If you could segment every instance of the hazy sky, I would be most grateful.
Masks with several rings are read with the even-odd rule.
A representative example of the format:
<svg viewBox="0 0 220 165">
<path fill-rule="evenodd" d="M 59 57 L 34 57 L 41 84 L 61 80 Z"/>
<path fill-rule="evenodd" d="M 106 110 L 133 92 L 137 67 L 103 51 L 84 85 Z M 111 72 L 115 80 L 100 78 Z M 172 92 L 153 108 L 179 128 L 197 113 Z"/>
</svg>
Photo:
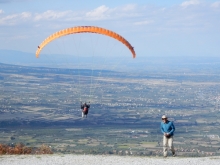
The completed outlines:
<svg viewBox="0 0 220 165">
<path fill-rule="evenodd" d="M 0 49 L 19 50 L 21 51 L 35 53 L 37 46 L 49 35 L 59 30 L 70 27 L 84 25 L 89 25 L 98 26 L 112 30 L 120 34 L 125 38 L 133 45 L 138 56 L 220 56 L 220 1 L 216 0 L 116 0 L 36 0 L 0 0 Z"/>
</svg>

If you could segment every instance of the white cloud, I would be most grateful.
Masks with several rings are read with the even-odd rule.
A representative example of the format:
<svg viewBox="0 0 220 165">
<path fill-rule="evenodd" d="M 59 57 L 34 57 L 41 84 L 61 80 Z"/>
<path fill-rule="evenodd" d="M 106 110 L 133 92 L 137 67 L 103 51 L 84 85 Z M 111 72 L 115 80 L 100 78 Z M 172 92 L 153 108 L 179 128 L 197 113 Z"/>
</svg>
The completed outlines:
<svg viewBox="0 0 220 165">
<path fill-rule="evenodd" d="M 27 19 L 31 18 L 32 14 L 29 12 L 23 12 L 20 14 L 20 18 L 23 19 Z"/>
<path fill-rule="evenodd" d="M 219 8 L 220 6 L 220 1 L 218 1 L 213 3 L 212 2 L 211 7 L 215 8 Z"/>
<path fill-rule="evenodd" d="M 107 13 L 109 10 L 109 8 L 104 5 L 101 6 L 91 11 L 86 13 L 86 17 L 98 20 L 100 19 L 104 19 L 104 18 L 108 17 L 108 13 Z"/>
<path fill-rule="evenodd" d="M 185 8 L 186 7 L 190 6 L 191 5 L 196 5 L 200 4 L 200 1 L 198 0 L 188 0 L 190 1 L 186 1 L 181 4 L 181 6 Z"/>
<path fill-rule="evenodd" d="M 85 17 L 87 18 L 83 18 L 81 19 L 92 20 L 98 20 L 117 19 L 130 17 L 137 16 L 134 14 L 137 6 L 132 4 L 128 4 L 130 5 L 121 6 L 123 7 L 110 8 L 104 5 L 101 6 L 91 11 L 85 13 Z"/>
<path fill-rule="evenodd" d="M 19 15 L 14 14 L 13 15 L 9 15 L 5 17 L 1 18 L 0 19 L 0 25 L 6 25 L 4 24 L 10 25 L 14 25 L 16 21 L 15 21 L 18 16 Z"/>
<path fill-rule="evenodd" d="M 146 25 L 151 23 L 153 21 L 138 21 L 140 22 L 135 22 L 134 25 Z"/>
<path fill-rule="evenodd" d="M 64 18 L 69 14 L 72 12 L 70 11 L 56 12 L 57 11 L 48 10 L 48 11 L 41 13 L 39 13 L 35 14 L 34 19 L 35 21 L 48 20 L 55 20 L 59 19 Z"/>
<path fill-rule="evenodd" d="M 121 10 L 126 11 L 131 11 L 135 10 L 137 5 L 133 4 L 130 4 L 123 6 Z"/>
<path fill-rule="evenodd" d="M 75 12 L 70 10 L 62 11 L 47 10 L 47 11 L 40 13 L 35 13 L 25 12 L 7 15 L 8 14 L 5 14 L 3 10 L 0 10 L 0 24 L 2 25 L 6 25 L 10 26 L 15 25 L 26 23 L 30 23 L 34 21 L 36 23 L 41 24 L 41 21 L 47 21 L 54 22 L 58 21 L 63 22 L 65 21 L 66 23 L 74 21 L 89 21 L 87 20 L 94 21 L 100 21 L 113 19 L 111 20 L 117 20 L 129 18 L 138 16 L 137 12 L 138 6 L 137 6 L 133 4 L 123 6 L 114 8 L 110 8 L 104 5 L 98 7 L 90 11 L 81 11 Z"/>
<path fill-rule="evenodd" d="M 0 25 L 13 25 L 18 24 L 21 20 L 25 21 L 30 19 L 31 17 L 31 13 L 27 12 L 23 12 L 19 14 L 14 14 L 3 17 L 1 18 L 0 16 Z"/>
</svg>

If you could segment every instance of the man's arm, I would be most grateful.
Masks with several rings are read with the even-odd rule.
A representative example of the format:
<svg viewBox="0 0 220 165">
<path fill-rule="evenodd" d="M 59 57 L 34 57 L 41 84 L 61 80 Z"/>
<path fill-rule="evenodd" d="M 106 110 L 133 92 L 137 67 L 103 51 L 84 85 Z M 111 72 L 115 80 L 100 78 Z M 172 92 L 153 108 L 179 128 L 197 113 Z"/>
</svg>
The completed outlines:
<svg viewBox="0 0 220 165">
<path fill-rule="evenodd" d="M 162 133 L 164 134 L 165 133 L 163 128 L 163 124 L 161 122 L 160 128 Z"/>
<path fill-rule="evenodd" d="M 172 121 L 171 124 L 171 128 L 172 128 L 170 132 L 169 133 L 169 134 L 173 134 L 175 130 L 175 127 Z"/>
</svg>

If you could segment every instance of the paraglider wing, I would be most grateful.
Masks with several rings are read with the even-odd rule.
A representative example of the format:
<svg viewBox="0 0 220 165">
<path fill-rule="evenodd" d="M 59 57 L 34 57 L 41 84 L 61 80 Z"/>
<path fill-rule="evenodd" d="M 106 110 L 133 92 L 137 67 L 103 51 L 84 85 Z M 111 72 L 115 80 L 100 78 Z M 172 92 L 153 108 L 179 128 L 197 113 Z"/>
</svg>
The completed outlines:
<svg viewBox="0 0 220 165">
<path fill-rule="evenodd" d="M 95 33 L 105 35 L 113 38 L 119 41 L 125 45 L 131 52 L 134 59 L 136 56 L 134 49 L 128 41 L 118 34 L 114 32 L 103 28 L 92 26 L 78 26 L 76 27 L 68 28 L 57 32 L 51 35 L 47 38 L 39 45 L 37 50 L 36 53 L 36 57 L 38 58 L 41 51 L 47 44 L 56 39 L 60 37 L 72 34 L 79 33 Z"/>
</svg>

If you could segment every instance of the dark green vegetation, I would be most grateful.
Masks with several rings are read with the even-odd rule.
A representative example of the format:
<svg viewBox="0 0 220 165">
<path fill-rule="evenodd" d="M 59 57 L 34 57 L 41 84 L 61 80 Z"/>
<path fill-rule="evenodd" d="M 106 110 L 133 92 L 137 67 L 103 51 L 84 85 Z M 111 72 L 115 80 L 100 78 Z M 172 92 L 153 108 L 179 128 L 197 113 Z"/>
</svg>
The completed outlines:
<svg viewBox="0 0 220 165">
<path fill-rule="evenodd" d="M 220 141 L 219 137 L 220 121 L 220 76 L 218 71 L 206 68 L 201 71 L 196 69 L 188 70 L 184 69 L 180 70 L 170 70 L 166 68 L 162 71 L 149 71 L 145 73 L 122 73 L 110 71 L 91 70 L 37 68 L 0 64 L 0 143 L 8 144 L 21 142 L 28 146 L 38 147 L 44 144 L 50 145 L 54 152 L 86 154 L 101 154 L 138 155 L 161 155 L 162 147 L 162 136 L 159 128 L 161 116 L 166 113 L 174 123 L 176 127 L 175 140 L 174 144 L 178 155 L 189 156 L 196 156 L 219 155 L 220 151 Z M 88 118 L 81 119 L 80 101 L 91 101 L 91 107 Z"/>
</svg>

